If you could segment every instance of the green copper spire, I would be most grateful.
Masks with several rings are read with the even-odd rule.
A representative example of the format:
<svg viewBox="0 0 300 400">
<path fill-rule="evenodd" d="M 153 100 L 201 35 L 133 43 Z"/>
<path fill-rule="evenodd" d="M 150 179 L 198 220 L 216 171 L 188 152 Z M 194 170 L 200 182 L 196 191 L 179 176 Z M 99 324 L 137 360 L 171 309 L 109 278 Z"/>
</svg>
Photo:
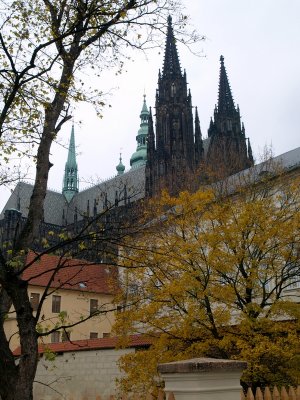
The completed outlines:
<svg viewBox="0 0 300 400">
<path fill-rule="evenodd" d="M 70 202 L 76 192 L 77 194 L 79 189 L 78 178 L 78 169 L 76 159 L 75 144 L 74 125 L 73 123 L 72 127 L 69 145 L 68 156 L 67 161 L 65 165 L 65 169 L 63 187 L 62 193 L 63 193 L 67 201 Z"/>
<path fill-rule="evenodd" d="M 122 157 L 120 152 L 119 163 L 116 167 L 116 169 L 118 173 L 117 175 L 122 175 L 124 173 L 125 169 L 125 167 L 123 163 L 122 162 Z"/>
<path fill-rule="evenodd" d="M 141 123 L 140 128 L 136 137 L 137 143 L 137 148 L 135 153 L 131 157 L 130 162 L 131 168 L 135 168 L 146 164 L 147 156 L 147 144 L 148 126 L 149 112 L 146 103 L 146 96 L 144 93 L 144 99 L 142 109 L 140 115 Z"/>
</svg>

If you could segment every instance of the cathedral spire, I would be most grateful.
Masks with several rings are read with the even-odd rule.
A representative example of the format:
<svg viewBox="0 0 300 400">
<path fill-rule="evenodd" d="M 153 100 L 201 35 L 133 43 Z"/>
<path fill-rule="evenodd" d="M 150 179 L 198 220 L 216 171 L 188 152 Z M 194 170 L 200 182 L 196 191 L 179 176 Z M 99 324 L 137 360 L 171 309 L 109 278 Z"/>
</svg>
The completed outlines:
<svg viewBox="0 0 300 400">
<path fill-rule="evenodd" d="M 153 126 L 152 110 L 150 106 L 149 119 L 149 126 L 147 142 L 147 153 L 149 156 L 148 158 L 150 162 L 152 160 L 155 150 L 155 136 Z"/>
<path fill-rule="evenodd" d="M 219 87 L 218 109 L 218 113 L 234 114 L 236 111 L 228 79 L 224 63 L 224 58 L 221 54 L 220 60 L 221 64 L 220 70 Z"/>
<path fill-rule="evenodd" d="M 252 149 L 250 142 L 250 140 L 251 139 L 247 138 L 247 144 L 248 158 L 251 164 L 253 165 L 254 163 L 254 161 Z"/>
<path fill-rule="evenodd" d="M 168 18 L 168 26 L 166 43 L 165 50 L 165 54 L 163 70 L 163 76 L 171 76 L 175 77 L 177 76 L 181 76 L 181 71 L 179 59 L 177 50 L 176 45 L 176 41 L 174 36 L 172 24 L 172 19 L 170 15 Z"/>
<path fill-rule="evenodd" d="M 200 122 L 198 112 L 198 110 L 196 106 L 195 113 L 195 157 L 196 165 L 198 165 L 202 159 L 203 157 L 204 150 L 203 149 L 203 143 L 201 130 L 200 126 Z"/>
<path fill-rule="evenodd" d="M 157 184 L 157 182 L 155 182 L 155 177 L 153 173 L 156 159 L 155 155 L 156 151 L 155 146 L 155 136 L 153 126 L 152 111 L 150 106 L 149 113 L 148 126 L 147 149 L 147 161 L 146 165 L 145 174 L 146 179 L 145 186 L 146 196 L 151 197 L 155 194 L 155 184 Z"/>
<path fill-rule="evenodd" d="M 222 173 L 226 176 L 240 171 L 253 165 L 253 158 L 250 143 L 250 141 L 247 146 L 244 126 L 241 123 L 239 106 L 235 107 L 224 63 L 224 57 L 221 55 L 220 60 L 221 64 L 220 69 L 219 86 L 218 105 L 214 110 L 213 118 L 208 129 L 209 143 L 206 160 L 213 170 L 218 169 L 218 173 Z"/>
<path fill-rule="evenodd" d="M 146 170 L 146 196 L 158 195 L 164 188 L 173 194 L 178 194 L 183 187 L 185 180 L 193 175 L 196 169 L 196 158 L 194 128 L 192 104 L 192 97 L 190 92 L 187 87 L 187 81 L 186 72 L 182 74 L 172 26 L 172 20 L 169 15 L 165 51 L 162 74 L 159 74 L 155 106 L 155 129 L 152 120 L 152 116 L 149 116 L 147 157 Z"/>
<path fill-rule="evenodd" d="M 140 115 L 141 123 L 136 137 L 137 143 L 137 147 L 136 151 L 132 155 L 130 161 L 131 168 L 135 168 L 140 166 L 146 164 L 147 156 L 147 145 L 148 125 L 149 113 L 146 102 L 146 96 L 144 93 L 143 97 L 144 97 L 142 109 Z"/>
<path fill-rule="evenodd" d="M 78 169 L 76 159 L 75 144 L 74 123 L 72 127 L 69 145 L 68 156 L 67 161 L 65 165 L 65 169 L 63 187 L 62 193 L 63 193 L 67 201 L 70 202 L 74 195 L 79 192 L 78 175 Z"/>
</svg>

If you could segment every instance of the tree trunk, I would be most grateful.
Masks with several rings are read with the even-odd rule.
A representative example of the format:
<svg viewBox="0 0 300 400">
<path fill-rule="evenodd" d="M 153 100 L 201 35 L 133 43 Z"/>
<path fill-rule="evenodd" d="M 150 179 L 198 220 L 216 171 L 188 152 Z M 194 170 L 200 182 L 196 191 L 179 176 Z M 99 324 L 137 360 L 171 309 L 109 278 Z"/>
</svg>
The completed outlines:
<svg viewBox="0 0 300 400">
<path fill-rule="evenodd" d="M 38 360 L 38 344 L 36 326 L 37 321 L 33 314 L 27 290 L 29 285 L 19 276 L 17 269 L 12 271 L 9 265 L 3 261 L 3 270 L 1 274 L 2 287 L 10 299 L 16 312 L 21 348 L 21 356 L 16 360 L 9 348 L 9 343 L 5 334 L 3 325 L 6 312 L 2 313 L 0 332 L 0 392 L 1 400 L 33 400 L 33 386 Z M 36 178 L 31 198 L 27 220 L 13 250 L 15 255 L 21 250 L 30 248 L 38 235 L 40 223 L 43 219 L 44 207 L 44 199 L 46 194 L 49 168 L 49 158 L 50 148 L 59 128 L 56 124 L 60 117 L 71 82 L 73 67 L 77 57 L 76 53 L 71 60 L 65 63 L 58 89 L 53 101 L 46 109 L 44 126 L 38 150 L 36 164 Z M 65 120 L 70 118 L 66 116 Z"/>
<path fill-rule="evenodd" d="M 0 394 L 2 400 L 33 400 L 33 395 L 32 388 L 37 366 L 38 358 L 38 348 L 36 328 L 36 318 L 33 316 L 27 289 L 27 283 L 16 277 L 12 277 L 7 286 L 6 291 L 12 300 L 16 313 L 19 331 L 21 348 L 21 355 L 16 360 L 9 348 L 9 344 L 4 333 L 2 323 L 0 329 L 0 344 L 2 356 L 5 349 L 5 357 L 5 361 L 0 363 L 1 368 L 0 385 Z"/>
</svg>

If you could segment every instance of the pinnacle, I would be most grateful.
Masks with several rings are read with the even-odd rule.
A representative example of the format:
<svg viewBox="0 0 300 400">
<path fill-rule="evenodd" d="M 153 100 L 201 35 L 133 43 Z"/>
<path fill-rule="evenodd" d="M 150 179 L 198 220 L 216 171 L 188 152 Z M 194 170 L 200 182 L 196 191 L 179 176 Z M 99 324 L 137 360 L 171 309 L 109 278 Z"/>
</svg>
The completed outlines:
<svg viewBox="0 0 300 400">
<path fill-rule="evenodd" d="M 231 112 L 235 111 L 235 107 L 231 91 L 231 88 L 228 79 L 225 66 L 224 63 L 224 58 L 221 54 L 220 60 L 221 64 L 220 70 L 219 89 L 218 110 L 218 112 Z"/>
<path fill-rule="evenodd" d="M 165 47 L 165 51 L 163 71 L 163 75 L 166 76 L 170 75 L 174 76 L 181 76 L 181 69 L 177 50 L 176 45 L 176 40 L 174 36 L 172 24 L 172 19 L 170 15 L 168 18 L 168 26 L 166 43 Z"/>
<path fill-rule="evenodd" d="M 70 138 L 68 154 L 67 161 L 65 165 L 65 170 L 63 188 L 63 192 L 68 202 L 71 201 L 75 193 L 79 192 L 78 181 L 78 169 L 76 159 L 75 143 L 74 122 L 72 126 Z"/>
<path fill-rule="evenodd" d="M 146 94 L 144 94 L 143 96 L 144 100 L 143 98 L 143 104 L 141 112 L 141 114 L 146 114 L 148 115 L 149 113 L 146 102 Z"/>
</svg>

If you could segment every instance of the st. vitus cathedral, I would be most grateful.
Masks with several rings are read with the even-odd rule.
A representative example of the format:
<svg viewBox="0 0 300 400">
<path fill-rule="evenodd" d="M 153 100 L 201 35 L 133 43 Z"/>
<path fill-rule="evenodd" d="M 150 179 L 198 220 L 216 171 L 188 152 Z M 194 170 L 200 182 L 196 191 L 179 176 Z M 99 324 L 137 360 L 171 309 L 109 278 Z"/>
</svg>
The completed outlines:
<svg viewBox="0 0 300 400">
<path fill-rule="evenodd" d="M 187 189 L 188 182 L 192 182 L 195 189 L 204 178 L 203 171 L 214 171 L 222 165 L 223 177 L 236 173 L 253 166 L 253 157 L 249 139 L 245 135 L 245 130 L 241 121 L 239 108 L 235 106 L 224 63 L 224 56 L 220 57 L 219 96 L 208 130 L 208 137 L 203 139 L 201 131 L 197 106 L 194 116 L 190 90 L 187 86 L 186 71 L 182 72 L 173 31 L 171 18 L 169 16 L 163 67 L 159 72 L 155 103 L 155 113 L 147 108 L 145 96 L 140 116 L 141 122 L 137 137 L 137 148 L 130 160 L 131 169 L 127 173 L 120 157 L 116 176 L 79 192 L 78 168 L 76 159 L 74 127 L 72 127 L 67 161 L 65 167 L 63 189 L 61 193 L 48 190 L 45 201 L 44 221 L 41 227 L 41 237 L 46 237 L 49 230 L 57 232 L 66 229 L 77 232 L 87 219 L 94 218 L 110 207 L 119 208 L 132 207 L 137 200 L 158 195 L 163 188 L 175 195 L 181 190 Z M 22 227 L 26 218 L 33 186 L 25 182 L 19 182 L 7 202 L 0 216 L 0 242 L 11 240 Z"/>
<path fill-rule="evenodd" d="M 220 73 L 218 106 L 216 106 L 208 131 L 208 138 L 203 140 L 200 127 L 198 112 L 196 107 L 194 119 L 192 110 L 191 91 L 187 89 L 187 83 L 186 72 L 182 73 L 181 69 L 171 22 L 171 18 L 169 18 L 168 28 L 163 69 L 159 74 L 155 108 L 156 114 L 155 132 L 154 132 L 152 112 L 149 116 L 147 148 L 146 177 L 146 195 L 151 196 L 158 194 L 164 188 L 175 194 L 186 186 L 186 177 L 194 176 L 199 179 L 198 172 L 201 165 L 213 169 L 221 165 L 228 175 L 238 172 L 253 165 L 252 152 L 249 139 L 246 139 L 244 127 L 241 123 L 239 108 L 235 107 L 224 64 L 224 56 L 220 58 L 221 64 Z"/>
</svg>

